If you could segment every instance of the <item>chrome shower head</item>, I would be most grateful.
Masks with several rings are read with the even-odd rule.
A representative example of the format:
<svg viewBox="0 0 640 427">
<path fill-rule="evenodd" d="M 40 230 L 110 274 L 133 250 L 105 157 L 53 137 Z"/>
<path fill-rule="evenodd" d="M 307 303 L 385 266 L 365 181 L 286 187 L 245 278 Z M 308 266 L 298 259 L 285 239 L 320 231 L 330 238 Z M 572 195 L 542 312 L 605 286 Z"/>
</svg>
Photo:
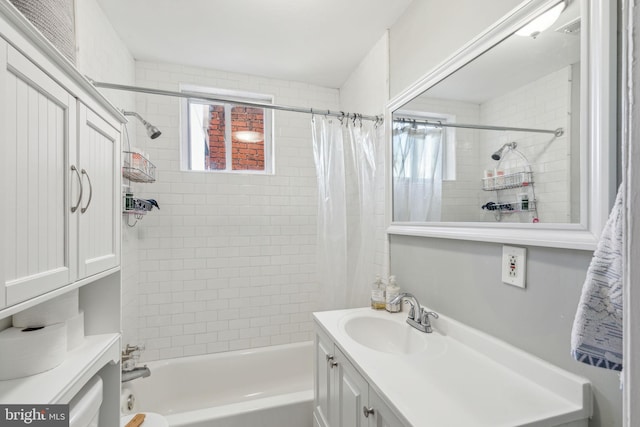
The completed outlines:
<svg viewBox="0 0 640 427">
<path fill-rule="evenodd" d="M 161 131 L 155 126 L 143 119 L 138 113 L 130 111 L 123 111 L 124 116 L 135 116 L 144 126 L 148 135 L 152 139 L 156 139 L 161 135 Z"/>
<path fill-rule="evenodd" d="M 514 149 L 518 146 L 516 142 L 511 142 L 505 144 L 498 150 L 491 155 L 492 159 L 497 161 L 501 159 L 504 151 L 507 148 Z"/>
</svg>

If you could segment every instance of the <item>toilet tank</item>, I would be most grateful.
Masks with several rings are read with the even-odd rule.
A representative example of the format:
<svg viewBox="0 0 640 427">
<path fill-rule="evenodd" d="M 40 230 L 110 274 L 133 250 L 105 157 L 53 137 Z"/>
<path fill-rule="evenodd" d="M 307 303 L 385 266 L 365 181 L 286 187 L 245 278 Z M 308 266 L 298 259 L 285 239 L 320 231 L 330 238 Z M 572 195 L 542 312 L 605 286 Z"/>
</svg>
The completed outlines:
<svg viewBox="0 0 640 427">
<path fill-rule="evenodd" d="M 99 427 L 99 412 L 103 397 L 103 383 L 100 377 L 96 375 L 88 381 L 85 385 L 73 398 L 69 404 L 69 427 Z"/>
</svg>

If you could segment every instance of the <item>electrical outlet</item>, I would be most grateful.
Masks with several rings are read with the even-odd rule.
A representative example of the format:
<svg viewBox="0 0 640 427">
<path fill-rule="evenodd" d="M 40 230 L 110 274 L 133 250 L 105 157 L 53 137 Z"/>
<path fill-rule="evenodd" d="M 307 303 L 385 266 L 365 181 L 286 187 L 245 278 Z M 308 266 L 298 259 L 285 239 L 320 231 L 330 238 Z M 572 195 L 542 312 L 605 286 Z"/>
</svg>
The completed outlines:
<svg viewBox="0 0 640 427">
<path fill-rule="evenodd" d="M 523 288 L 525 288 L 526 268 L 526 248 L 520 248 L 503 245 L 502 268 L 502 281 L 507 284 Z"/>
</svg>

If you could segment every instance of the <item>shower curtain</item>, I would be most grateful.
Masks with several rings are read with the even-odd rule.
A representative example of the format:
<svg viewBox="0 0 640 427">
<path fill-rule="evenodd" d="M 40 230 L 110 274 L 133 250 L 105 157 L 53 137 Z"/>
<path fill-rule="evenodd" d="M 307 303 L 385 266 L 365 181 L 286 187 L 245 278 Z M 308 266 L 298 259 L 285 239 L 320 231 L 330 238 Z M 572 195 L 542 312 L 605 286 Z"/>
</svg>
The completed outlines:
<svg viewBox="0 0 640 427">
<path fill-rule="evenodd" d="M 375 148 L 379 129 L 372 123 L 319 116 L 313 116 L 312 121 L 312 138 L 318 186 L 318 254 L 317 273 L 320 290 L 319 309 L 331 309 L 364 306 L 369 303 L 369 290 L 376 274 L 374 266 L 375 250 L 375 180 L 376 163 Z"/>
<path fill-rule="evenodd" d="M 442 145 L 443 133 L 441 128 L 435 128 L 417 125 L 408 125 L 402 122 L 393 124 L 393 157 L 392 161 L 393 173 L 393 221 L 439 221 L 441 217 L 442 193 Z"/>
</svg>

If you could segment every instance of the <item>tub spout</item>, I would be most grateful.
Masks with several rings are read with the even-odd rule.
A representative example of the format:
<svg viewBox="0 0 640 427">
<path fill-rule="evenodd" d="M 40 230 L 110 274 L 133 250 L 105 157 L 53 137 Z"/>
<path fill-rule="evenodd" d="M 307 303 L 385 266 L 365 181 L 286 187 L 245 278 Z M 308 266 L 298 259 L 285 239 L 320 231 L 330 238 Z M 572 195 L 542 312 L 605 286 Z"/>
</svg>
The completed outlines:
<svg viewBox="0 0 640 427">
<path fill-rule="evenodd" d="M 130 381 L 138 378 L 142 378 L 149 377 L 151 374 L 150 369 L 146 365 L 143 367 L 138 367 L 130 370 L 122 371 L 122 383 Z"/>
</svg>

